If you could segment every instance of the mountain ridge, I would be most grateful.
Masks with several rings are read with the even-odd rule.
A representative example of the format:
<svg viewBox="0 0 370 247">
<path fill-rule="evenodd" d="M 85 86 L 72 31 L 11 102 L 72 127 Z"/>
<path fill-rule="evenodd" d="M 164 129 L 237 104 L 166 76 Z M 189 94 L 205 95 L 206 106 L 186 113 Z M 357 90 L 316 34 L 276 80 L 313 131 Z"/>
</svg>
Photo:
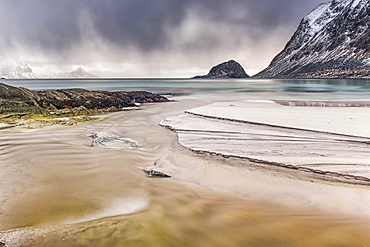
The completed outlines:
<svg viewBox="0 0 370 247">
<path fill-rule="evenodd" d="M 27 63 L 23 61 L 10 60 L 0 65 L 0 77 L 10 79 L 58 79 L 71 78 L 69 79 L 78 78 L 99 78 L 95 75 L 91 74 L 87 72 L 81 67 L 71 71 L 63 71 L 60 66 L 56 65 L 52 65 L 41 67 L 43 68 L 34 69 Z"/>
<path fill-rule="evenodd" d="M 370 36 L 370 8 L 368 0 L 332 0 L 331 2 L 323 3 L 319 5 L 305 17 L 301 21 L 297 29 L 282 51 L 276 55 L 268 67 L 253 77 L 256 78 L 370 78 L 370 47 L 368 43 Z"/>
</svg>

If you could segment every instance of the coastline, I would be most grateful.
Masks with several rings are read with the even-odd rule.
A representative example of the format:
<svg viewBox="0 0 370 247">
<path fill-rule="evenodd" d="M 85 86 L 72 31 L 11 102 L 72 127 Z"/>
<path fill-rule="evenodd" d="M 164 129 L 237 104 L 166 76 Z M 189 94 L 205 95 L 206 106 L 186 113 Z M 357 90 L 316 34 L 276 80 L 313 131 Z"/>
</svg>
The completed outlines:
<svg viewBox="0 0 370 247">
<path fill-rule="evenodd" d="M 6 199 L 2 201 L 3 217 L 8 226 L 16 226 L 0 232 L 0 242 L 15 243 L 19 246 L 33 240 L 33 246 L 46 246 L 54 243 L 71 245 L 92 239 L 100 243 L 110 240 L 116 243 L 127 242 L 140 231 L 149 233 L 136 240 L 142 243 L 160 243 L 164 246 L 179 246 L 183 238 L 177 234 L 186 234 L 189 227 L 200 234 L 189 239 L 189 243 L 201 243 L 206 239 L 214 241 L 216 247 L 223 245 L 213 237 L 218 231 L 235 246 L 242 242 L 253 243 L 257 236 L 250 233 L 249 226 L 264 226 L 257 234 L 271 240 L 265 244 L 277 243 L 275 236 L 284 236 L 281 242 L 287 244 L 298 237 L 300 242 L 294 242 L 298 247 L 303 240 L 309 243 L 334 243 L 338 242 L 353 243 L 352 232 L 360 233 L 361 237 L 355 240 L 361 243 L 367 242 L 366 225 L 361 220 L 370 218 L 370 212 L 366 206 L 370 202 L 369 187 L 311 179 L 303 174 L 299 177 L 289 171 L 277 169 L 268 165 L 261 166 L 241 160 L 195 153 L 181 146 L 174 133 L 158 125 L 161 119 L 176 116 L 189 109 L 210 103 L 190 98 L 164 104 L 144 104 L 141 111 L 119 112 L 108 114 L 105 120 L 86 125 L 78 125 L 71 128 L 43 129 L 33 132 L 18 133 L 15 137 L 10 133 L 0 137 L 4 154 L 4 168 L 1 172 L 7 179 L 6 183 L 23 192 L 17 195 L 8 185 L 2 188 Z M 112 149 L 107 146 L 91 146 L 92 139 L 87 135 L 104 131 L 118 136 L 131 138 L 139 143 L 140 147 L 133 149 Z M 154 167 L 173 176 L 169 179 L 148 179 L 138 167 Z M 332 230 L 337 233 L 350 233 L 342 239 L 327 240 L 322 233 Z M 314 241 L 305 235 L 308 225 L 321 238 Z M 10 161 L 16 157 L 20 165 L 20 173 L 15 173 Z M 140 211 L 124 215 L 121 210 L 136 206 Z M 127 231 L 129 235 L 112 237 L 111 232 Z M 269 225 L 284 222 L 285 227 L 270 229 Z M 235 225 L 238 230 L 238 238 L 230 230 L 229 225 Z M 172 239 L 170 243 L 156 238 L 158 231 L 166 239 Z M 346 228 L 334 228 L 333 223 L 339 220 Z M 124 198 L 140 198 L 133 200 L 120 202 Z M 89 221 L 79 221 L 85 214 Z M 23 175 L 22 171 L 32 169 L 29 174 Z M 37 187 L 31 188 L 27 185 L 36 183 Z M 39 214 L 27 214 L 35 209 Z M 110 208 L 118 201 L 117 208 Z M 295 228 L 299 221 L 302 227 Z M 66 210 L 55 214 L 58 209 Z"/>
<path fill-rule="evenodd" d="M 331 88 L 330 93 L 291 92 L 290 87 L 296 88 L 296 84 L 273 81 L 224 81 L 194 82 L 166 80 L 159 80 L 146 85 L 141 84 L 134 90 L 145 90 L 171 96 L 175 101 L 159 104 L 143 103 L 137 111 L 121 111 L 105 114 L 102 121 L 88 122 L 70 127 L 54 126 L 29 131 L 25 129 L 19 131 L 3 130 L 0 139 L 0 161 L 2 165 L 0 179 L 0 242 L 10 245 L 50 246 L 54 245 L 71 246 L 78 244 L 89 245 L 88 241 L 94 241 L 103 246 L 125 245 L 130 246 L 130 236 L 137 236 L 136 241 L 144 246 L 179 246 L 212 241 L 213 246 L 239 246 L 246 243 L 254 243 L 260 239 L 271 239 L 264 244 L 271 247 L 277 241 L 285 246 L 318 246 L 330 243 L 345 246 L 355 243 L 369 243 L 368 227 L 370 196 L 369 186 L 363 181 L 307 171 L 307 168 L 291 169 L 274 165 L 263 159 L 249 159 L 235 157 L 231 154 L 221 155 L 217 152 L 193 151 L 181 145 L 184 134 L 192 134 L 193 140 L 199 140 L 199 134 L 214 143 L 210 145 L 203 141 L 198 144 L 221 148 L 228 140 L 232 141 L 235 148 L 228 150 L 238 151 L 244 141 L 254 141 L 243 145 L 259 155 L 292 159 L 287 153 L 280 153 L 268 143 L 290 146 L 287 151 L 294 151 L 296 161 L 305 156 L 297 153 L 299 141 L 310 141 L 323 147 L 340 148 L 337 144 L 364 145 L 366 137 L 327 133 L 303 129 L 275 127 L 279 123 L 245 123 L 257 119 L 224 120 L 184 113 L 213 105 L 214 111 L 221 110 L 224 103 L 224 112 L 231 113 L 230 109 L 235 108 L 235 114 L 249 116 L 271 111 L 266 117 L 280 117 L 279 108 L 288 109 L 286 116 L 290 116 L 298 106 L 283 106 L 300 103 L 305 99 L 331 99 L 339 101 L 353 98 L 352 89 L 343 93 L 342 82 L 325 84 L 322 88 Z M 185 121 L 193 118 L 196 122 L 186 122 L 180 135 L 159 125 L 160 120 L 176 118 L 183 113 Z M 133 82 L 124 81 L 116 85 L 105 83 L 98 86 L 104 90 L 122 90 L 126 87 L 130 88 Z M 171 178 L 149 178 L 141 169 L 163 172 Z M 260 99 L 291 99 L 280 104 Z M 368 92 L 364 90 L 356 94 L 356 98 L 366 99 Z M 320 238 L 316 241 L 307 235 L 308 230 Z M 190 126 L 196 126 L 194 133 L 185 130 Z M 329 232 L 341 237 L 327 238 Z M 187 238 L 190 229 L 197 234 Z M 251 135 L 242 137 L 236 138 L 240 133 Z M 223 241 L 213 236 L 220 236 L 228 241 Z M 253 234 L 250 227 L 259 229 Z M 309 88 L 315 86 L 303 81 Z M 243 104 L 252 104 L 249 110 Z M 309 100 L 305 104 L 318 104 Z M 272 104 L 277 109 L 268 109 Z M 355 111 L 366 108 L 356 107 Z"/>
</svg>

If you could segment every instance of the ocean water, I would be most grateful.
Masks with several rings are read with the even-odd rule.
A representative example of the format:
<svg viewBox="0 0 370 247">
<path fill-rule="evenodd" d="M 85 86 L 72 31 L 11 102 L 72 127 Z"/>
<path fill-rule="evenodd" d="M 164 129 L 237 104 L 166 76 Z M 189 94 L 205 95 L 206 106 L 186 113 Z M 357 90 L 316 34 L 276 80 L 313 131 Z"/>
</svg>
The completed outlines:
<svg viewBox="0 0 370 247">
<path fill-rule="evenodd" d="M 147 78 L 143 79 L 97 79 L 87 80 L 83 79 L 73 80 L 50 80 L 46 79 L 40 80 L 3 80 L 2 82 L 15 86 L 24 87 L 35 90 L 48 89 L 83 88 L 92 90 L 131 91 L 137 91 L 144 90 L 162 94 L 186 95 L 190 94 L 201 95 L 211 95 L 237 97 L 273 97 L 274 99 L 285 98 L 306 98 L 339 99 L 357 99 L 368 98 L 370 91 L 370 80 L 338 79 L 333 80 L 329 79 L 319 79 L 299 80 L 295 79 L 285 80 L 266 80 L 244 79 L 211 80 L 179 79 L 154 79 Z"/>
<path fill-rule="evenodd" d="M 249 100 L 253 99 L 324 100 L 369 100 L 370 80 L 199 80 L 177 79 L 115 79 L 111 80 L 3 80 L 7 84 L 35 89 L 82 88 L 101 90 L 145 90 L 166 95 L 175 101 L 165 103 L 145 104 L 137 111 L 119 112 L 106 115 L 102 121 L 70 127 L 49 127 L 45 129 L 21 131 L 4 130 L 0 132 L 0 242 L 8 246 L 364 246 L 370 243 L 368 220 L 370 216 L 366 214 L 366 201 L 362 197 L 369 192 L 368 186 L 354 185 L 306 178 L 297 173 L 247 161 L 195 153 L 183 147 L 178 143 L 176 134 L 158 124 L 162 119 L 178 115 L 189 109 L 220 101 Z M 151 168 L 165 167 L 172 177 L 167 179 L 146 177 L 141 168 Z M 320 197 L 329 197 L 333 200 L 321 200 Z M 353 202 L 347 209 L 347 201 Z"/>
</svg>

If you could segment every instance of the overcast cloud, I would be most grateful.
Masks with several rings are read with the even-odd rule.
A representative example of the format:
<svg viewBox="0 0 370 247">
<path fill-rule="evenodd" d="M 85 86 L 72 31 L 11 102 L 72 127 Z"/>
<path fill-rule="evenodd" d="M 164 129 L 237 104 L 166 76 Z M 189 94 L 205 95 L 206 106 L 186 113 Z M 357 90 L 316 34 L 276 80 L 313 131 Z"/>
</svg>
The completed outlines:
<svg viewBox="0 0 370 247">
<path fill-rule="evenodd" d="M 164 0 L 61 0 L 54 1 L 37 0 L 1 0 L 0 9 L 0 60 L 17 59 L 26 61 L 35 66 L 56 63 L 67 68 L 82 66 L 87 70 L 100 76 L 141 77 L 190 77 L 196 74 L 205 73 L 215 64 L 231 59 L 239 61 L 250 75 L 264 69 L 276 54 L 284 47 L 298 25 L 301 19 L 323 0 Z"/>
</svg>

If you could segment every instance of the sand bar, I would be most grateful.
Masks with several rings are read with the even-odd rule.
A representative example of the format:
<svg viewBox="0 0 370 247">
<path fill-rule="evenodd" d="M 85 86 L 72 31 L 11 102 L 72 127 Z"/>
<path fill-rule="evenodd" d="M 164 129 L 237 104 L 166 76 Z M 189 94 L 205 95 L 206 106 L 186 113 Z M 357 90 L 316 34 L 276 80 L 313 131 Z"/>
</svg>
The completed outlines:
<svg viewBox="0 0 370 247">
<path fill-rule="evenodd" d="M 184 146 L 196 151 L 202 151 L 220 154 L 227 156 L 233 156 L 271 163 L 277 163 L 296 168 L 307 169 L 308 172 L 326 173 L 336 176 L 358 176 L 370 181 L 370 155 L 369 151 L 370 135 L 370 108 L 364 107 L 317 107 L 285 106 L 272 101 L 240 101 L 236 102 L 220 102 L 189 110 L 185 114 L 164 120 L 160 123 L 175 130 L 179 137 L 179 142 Z"/>
</svg>

